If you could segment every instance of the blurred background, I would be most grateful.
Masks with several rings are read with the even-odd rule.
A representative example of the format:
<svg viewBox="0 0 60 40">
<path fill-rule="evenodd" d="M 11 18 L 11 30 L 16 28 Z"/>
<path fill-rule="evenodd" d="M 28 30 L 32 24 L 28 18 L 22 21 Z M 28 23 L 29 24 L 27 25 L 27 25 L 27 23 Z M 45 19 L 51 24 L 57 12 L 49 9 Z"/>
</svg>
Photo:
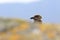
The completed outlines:
<svg viewBox="0 0 60 40">
<path fill-rule="evenodd" d="M 29 18 L 34 15 L 39 14 L 44 18 L 42 20 L 45 22 L 49 22 L 60 23 L 60 0 L 0 0 L 0 16 L 3 17 L 8 17 L 13 18 L 11 17 L 16 18 L 22 18 L 27 20 L 31 20 Z"/>
<path fill-rule="evenodd" d="M 22 40 L 26 40 L 24 39 L 31 40 L 31 38 L 35 40 L 36 38 L 40 40 L 40 38 L 45 39 L 43 40 L 48 39 L 49 40 L 50 39 L 54 40 L 52 39 L 56 40 L 55 39 L 57 40 L 58 38 L 60 40 L 60 24 L 52 24 L 53 23 L 60 23 L 60 0 L 0 0 L 0 40 L 20 40 L 18 39 Z M 37 22 L 35 25 L 33 22 L 33 24 L 30 22 L 27 23 L 25 20 L 32 21 L 30 20 L 30 16 L 31 17 L 37 14 L 40 15 L 44 18 L 42 18 L 43 22 L 51 22 L 51 24 L 49 24 L 45 23 L 47 24 L 41 24 L 40 26 L 39 21 L 37 25 Z M 36 34 L 34 33 L 38 33 L 38 35 Z M 24 20 L 22 20 L 23 18 Z M 36 29 L 35 27 L 36 25 Z M 5 19 L 6 18 L 8 19 Z"/>
</svg>

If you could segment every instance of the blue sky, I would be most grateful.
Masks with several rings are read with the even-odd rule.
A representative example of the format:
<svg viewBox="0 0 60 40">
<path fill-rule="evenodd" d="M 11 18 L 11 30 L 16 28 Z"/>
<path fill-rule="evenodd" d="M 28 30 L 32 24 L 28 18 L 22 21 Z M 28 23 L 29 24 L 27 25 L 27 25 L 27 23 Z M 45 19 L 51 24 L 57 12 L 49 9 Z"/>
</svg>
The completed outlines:
<svg viewBox="0 0 60 40">
<path fill-rule="evenodd" d="M 30 17 L 36 14 L 40 14 L 43 18 L 42 20 L 45 22 L 57 22 L 58 23 L 59 22 L 60 24 L 60 0 L 40 0 L 42 1 L 28 3 L 17 3 L 19 2 L 15 3 L 0 3 L 0 16 L 3 17 L 11 17 L 22 18 L 28 20 L 29 20 Z"/>
</svg>

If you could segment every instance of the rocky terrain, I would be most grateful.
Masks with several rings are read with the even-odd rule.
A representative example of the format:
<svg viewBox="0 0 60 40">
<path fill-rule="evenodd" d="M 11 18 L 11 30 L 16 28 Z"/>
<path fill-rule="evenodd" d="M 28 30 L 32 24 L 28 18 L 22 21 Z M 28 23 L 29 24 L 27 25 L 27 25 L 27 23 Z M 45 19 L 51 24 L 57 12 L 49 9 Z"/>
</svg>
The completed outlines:
<svg viewBox="0 0 60 40">
<path fill-rule="evenodd" d="M 60 25 L 58 24 L 56 24 L 54 23 L 55 24 L 49 23 L 36 24 L 31 22 L 28 22 L 24 20 L 13 18 L 0 18 L 0 40 L 60 40 Z"/>
</svg>

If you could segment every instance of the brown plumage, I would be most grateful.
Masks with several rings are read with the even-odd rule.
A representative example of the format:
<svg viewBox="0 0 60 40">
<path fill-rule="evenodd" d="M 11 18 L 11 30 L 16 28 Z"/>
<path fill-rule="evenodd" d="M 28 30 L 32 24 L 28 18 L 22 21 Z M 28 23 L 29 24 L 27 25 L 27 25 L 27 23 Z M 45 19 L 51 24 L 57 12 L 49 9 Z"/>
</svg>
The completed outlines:
<svg viewBox="0 0 60 40">
<path fill-rule="evenodd" d="M 34 15 L 36 16 L 29 18 L 32 19 L 34 20 L 34 22 L 42 23 L 42 19 L 41 21 L 42 17 L 39 15 Z"/>
</svg>

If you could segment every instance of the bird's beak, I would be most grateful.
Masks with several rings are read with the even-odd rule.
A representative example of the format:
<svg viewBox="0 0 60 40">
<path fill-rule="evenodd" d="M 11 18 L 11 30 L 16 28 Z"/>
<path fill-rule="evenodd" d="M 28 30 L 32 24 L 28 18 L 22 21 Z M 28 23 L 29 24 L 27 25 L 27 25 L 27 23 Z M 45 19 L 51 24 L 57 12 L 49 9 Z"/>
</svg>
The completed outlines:
<svg viewBox="0 0 60 40">
<path fill-rule="evenodd" d="M 34 17 L 29 18 L 32 19 L 34 19 Z"/>
</svg>

